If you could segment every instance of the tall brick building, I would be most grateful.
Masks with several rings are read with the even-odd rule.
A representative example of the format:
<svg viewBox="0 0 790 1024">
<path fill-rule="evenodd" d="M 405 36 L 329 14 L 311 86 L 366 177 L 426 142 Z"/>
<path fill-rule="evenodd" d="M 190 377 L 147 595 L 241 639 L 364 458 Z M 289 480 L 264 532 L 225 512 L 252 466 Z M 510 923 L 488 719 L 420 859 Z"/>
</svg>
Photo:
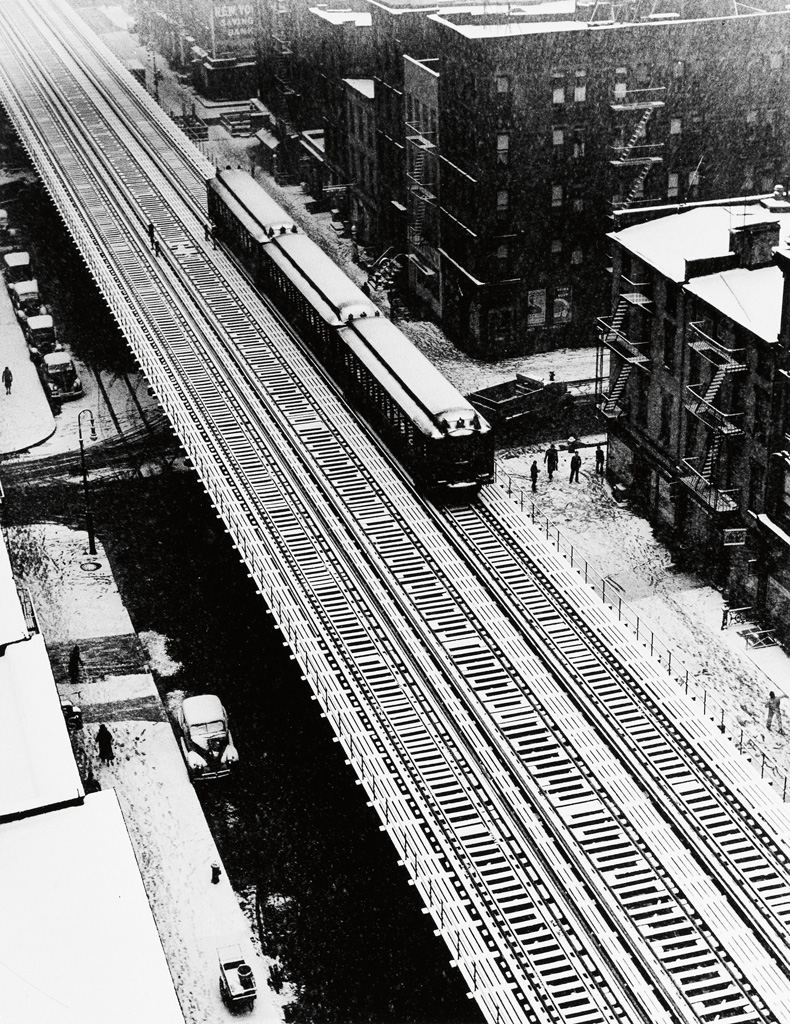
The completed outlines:
<svg viewBox="0 0 790 1024">
<path fill-rule="evenodd" d="M 602 321 L 602 341 L 611 351 L 609 389 L 600 406 L 608 426 L 610 475 L 627 486 L 653 523 L 668 532 L 693 560 L 729 589 L 731 604 L 750 608 L 752 616 L 769 621 L 785 640 L 790 640 L 790 254 L 790 204 L 781 191 L 765 199 L 686 207 L 622 229 L 609 236 L 615 248 L 613 314 Z"/>
<path fill-rule="evenodd" d="M 427 54 L 440 56 L 436 136 L 439 168 L 438 241 L 430 260 L 440 279 L 439 313 L 458 346 L 485 357 L 593 342 L 595 317 L 607 292 L 605 237 L 612 208 L 624 203 L 715 198 L 769 189 L 790 170 L 790 141 L 783 98 L 790 82 L 782 38 L 790 28 L 790 12 L 733 14 L 731 5 L 707 4 L 707 11 L 727 12 L 722 17 L 661 17 L 633 23 L 587 21 L 595 10 L 559 0 L 523 8 L 445 10 L 426 19 L 431 27 Z"/>
<path fill-rule="evenodd" d="M 201 95 L 213 100 L 243 100 L 257 95 L 256 47 L 259 30 L 255 3 L 251 0 L 244 2 L 220 2 L 216 0 L 136 0 L 136 12 L 139 29 L 143 38 L 178 67 L 190 68 L 194 86 Z"/>
</svg>

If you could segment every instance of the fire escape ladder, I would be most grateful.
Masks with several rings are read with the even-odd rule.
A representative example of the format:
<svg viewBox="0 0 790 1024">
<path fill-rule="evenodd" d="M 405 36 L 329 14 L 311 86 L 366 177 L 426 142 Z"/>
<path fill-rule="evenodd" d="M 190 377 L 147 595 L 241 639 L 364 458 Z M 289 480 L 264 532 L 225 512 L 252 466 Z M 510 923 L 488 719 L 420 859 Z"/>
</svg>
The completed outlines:
<svg viewBox="0 0 790 1024">
<path fill-rule="evenodd" d="M 623 161 L 627 159 L 639 140 L 643 135 L 648 122 L 653 114 L 653 107 L 648 107 L 644 112 L 631 137 L 623 149 L 619 157 Z"/>
<path fill-rule="evenodd" d="M 621 413 L 620 400 L 626 388 L 631 372 L 633 366 L 629 363 L 625 363 L 620 369 L 611 390 L 608 395 L 605 395 L 599 409 L 606 416 L 613 418 L 617 418 Z"/>
<path fill-rule="evenodd" d="M 622 333 L 622 326 L 628 310 L 628 302 L 620 295 L 611 324 L 612 332 Z"/>
<path fill-rule="evenodd" d="M 629 206 L 640 193 L 651 168 L 651 163 L 645 163 L 641 168 L 623 204 L 625 206 Z"/>
<path fill-rule="evenodd" d="M 418 244 L 422 241 L 425 212 L 425 198 L 422 192 L 425 157 L 425 152 L 421 145 L 413 145 L 413 153 L 412 176 L 413 184 L 411 190 L 413 200 L 411 224 L 411 239 L 413 243 Z"/>
<path fill-rule="evenodd" d="M 719 366 L 704 395 L 704 401 L 710 405 L 713 405 L 716 397 L 727 373 L 728 366 Z"/>
<path fill-rule="evenodd" d="M 721 440 L 721 436 L 718 432 L 714 431 L 705 458 L 701 474 L 704 480 L 709 486 L 713 486 L 713 476 L 718 462 L 718 458 Z"/>
</svg>

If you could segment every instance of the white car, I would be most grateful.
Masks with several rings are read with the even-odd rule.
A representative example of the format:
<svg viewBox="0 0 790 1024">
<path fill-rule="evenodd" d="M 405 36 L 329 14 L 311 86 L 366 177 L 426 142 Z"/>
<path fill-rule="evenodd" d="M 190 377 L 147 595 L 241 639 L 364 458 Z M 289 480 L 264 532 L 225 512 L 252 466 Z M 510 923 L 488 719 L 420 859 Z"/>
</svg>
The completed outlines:
<svg viewBox="0 0 790 1024">
<path fill-rule="evenodd" d="M 184 699 L 177 713 L 178 738 L 190 777 L 194 781 L 222 778 L 230 774 L 231 768 L 238 760 L 238 755 L 233 743 L 228 724 L 227 714 L 219 698 L 214 695 L 206 694 Z"/>
</svg>

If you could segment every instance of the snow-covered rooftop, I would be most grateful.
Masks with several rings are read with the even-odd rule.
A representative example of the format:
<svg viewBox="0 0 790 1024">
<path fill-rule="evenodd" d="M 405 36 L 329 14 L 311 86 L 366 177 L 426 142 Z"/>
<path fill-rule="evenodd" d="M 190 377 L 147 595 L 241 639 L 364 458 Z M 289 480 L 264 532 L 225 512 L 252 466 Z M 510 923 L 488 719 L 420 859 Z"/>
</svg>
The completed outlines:
<svg viewBox="0 0 790 1024">
<path fill-rule="evenodd" d="M 359 12 L 346 9 L 342 10 L 336 9 L 328 9 L 321 7 L 314 7 L 309 9 L 310 13 L 323 19 L 332 24 L 339 24 L 352 23 L 359 27 L 367 27 L 371 26 L 372 20 L 370 12 Z"/>
<path fill-rule="evenodd" d="M 113 789 L 88 796 L 83 805 L 0 825 L 0 874 L 5 880 L 2 897 L 3 926 L 0 930 L 0 1005 L 7 1021 L 55 1024 L 134 1024 L 185 1024 L 118 802 Z"/>
<path fill-rule="evenodd" d="M 617 243 L 664 276 L 677 283 L 686 281 L 687 263 L 725 257 L 731 252 L 730 231 L 778 221 L 780 232 L 780 244 L 787 245 L 790 240 L 790 212 L 781 213 L 754 202 L 695 207 L 629 227 L 610 235 Z M 776 265 L 750 269 L 737 267 L 693 276 L 686 286 L 689 291 L 756 335 L 768 341 L 775 341 L 779 330 L 784 276 Z"/>
<path fill-rule="evenodd" d="M 79 801 L 85 795 L 72 752 L 67 730 L 43 637 L 37 634 L 25 641 L 9 645 L 0 659 L 0 700 L 3 710 L 3 741 L 0 747 L 0 821 L 36 813 L 43 810 Z"/>
<path fill-rule="evenodd" d="M 348 78 L 342 80 L 351 88 L 363 95 L 369 99 L 374 99 L 375 95 L 375 81 L 372 79 Z"/>
</svg>

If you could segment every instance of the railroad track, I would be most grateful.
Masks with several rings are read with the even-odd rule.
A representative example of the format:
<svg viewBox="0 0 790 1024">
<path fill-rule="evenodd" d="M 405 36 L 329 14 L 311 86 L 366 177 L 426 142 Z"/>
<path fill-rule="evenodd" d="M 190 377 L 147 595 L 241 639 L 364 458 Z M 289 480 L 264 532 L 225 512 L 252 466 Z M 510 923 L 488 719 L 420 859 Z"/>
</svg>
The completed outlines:
<svg viewBox="0 0 790 1024">
<path fill-rule="evenodd" d="M 525 554 L 537 537 L 502 525 L 503 507 L 494 496 L 437 520 L 402 488 L 315 371 L 230 265 L 207 250 L 194 194 L 184 206 L 151 138 L 142 157 L 137 132 L 112 133 L 96 111 L 118 103 L 83 72 L 64 90 L 58 60 L 70 60 L 64 48 L 50 66 L 36 68 L 66 99 L 57 111 L 43 109 L 56 138 L 55 112 L 81 136 L 89 159 L 74 169 L 96 235 L 118 255 L 106 291 L 128 304 L 127 331 L 254 574 L 297 592 L 296 607 L 285 609 L 268 596 L 349 756 L 477 1000 L 490 1020 L 788 1020 L 785 896 L 787 885 L 786 826 L 773 842 L 765 827 L 771 806 L 742 815 L 732 801 L 746 792 L 737 778 L 717 789 L 694 744 L 682 745 L 660 708 L 667 699 L 641 655 L 624 668 L 614 654 L 627 638 L 600 608 L 599 634 L 581 629 L 573 604 L 587 608 L 577 579 L 561 580 L 575 597 L 561 601 L 560 564 Z M 145 238 L 146 219 L 153 213 L 164 247 L 159 269 Z M 630 735 L 646 743 L 662 771 L 652 771 Z M 720 869 L 715 858 L 730 846 L 740 854 Z M 313 631 L 299 635 L 297 612 Z"/>
</svg>

